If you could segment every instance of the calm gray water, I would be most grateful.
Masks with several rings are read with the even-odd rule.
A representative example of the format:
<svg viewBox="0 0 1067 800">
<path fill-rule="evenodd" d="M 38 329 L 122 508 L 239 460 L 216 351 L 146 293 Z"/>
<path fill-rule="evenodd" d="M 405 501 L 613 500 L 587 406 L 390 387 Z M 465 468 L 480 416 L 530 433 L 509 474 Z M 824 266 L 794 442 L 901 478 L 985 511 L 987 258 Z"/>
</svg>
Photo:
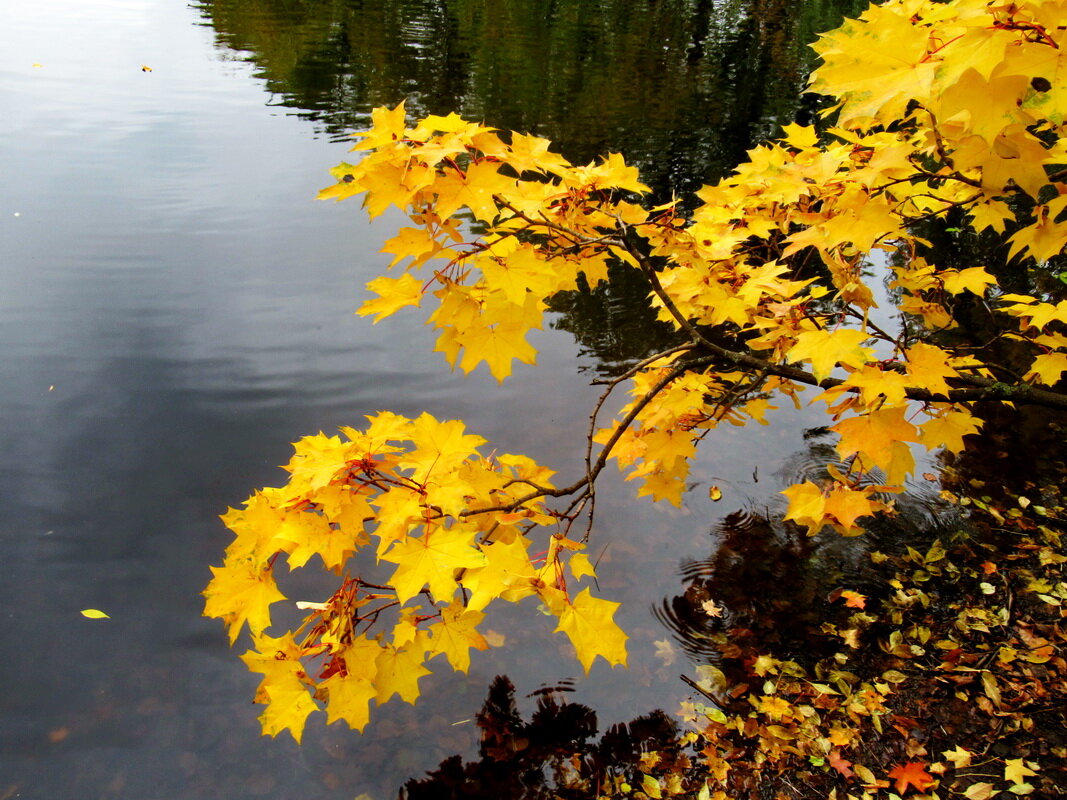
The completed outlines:
<svg viewBox="0 0 1067 800">
<path fill-rule="evenodd" d="M 431 353 L 433 337 L 416 313 L 373 325 L 354 315 L 365 283 L 385 265 L 377 250 L 397 219 L 368 223 L 356 203 L 326 204 L 312 200 L 347 147 L 324 113 L 302 113 L 282 103 L 262 64 L 219 43 L 202 10 L 171 0 L 0 0 L 0 556 L 0 798 L 338 798 L 395 796 L 397 786 L 453 753 L 470 754 L 476 739 L 471 720 L 493 675 L 507 673 L 521 693 L 577 677 L 575 698 L 596 707 L 603 726 L 661 706 L 671 712 L 686 692 L 676 676 L 689 665 L 656 658 L 654 641 L 670 638 L 649 609 L 677 589 L 680 560 L 708 556 L 714 523 L 731 510 L 775 496 L 774 474 L 789 454 L 802 449 L 803 418 L 751 431 L 724 430 L 704 448 L 685 509 L 665 510 L 629 500 L 630 488 L 611 476 L 604 488 L 594 547 L 607 547 L 601 566 L 602 595 L 624 602 L 621 624 L 632 634 L 630 671 L 595 666 L 588 680 L 532 605 L 509 610 L 488 624 L 506 637 L 509 646 L 476 655 L 469 677 L 444 671 L 425 680 L 418 706 L 387 705 L 362 737 L 312 716 L 302 745 L 261 737 L 252 698 L 256 682 L 228 646 L 220 622 L 203 619 L 200 593 L 229 538 L 217 517 L 258 486 L 280 483 L 292 440 L 384 410 L 459 418 L 502 450 L 524 452 L 572 476 L 594 391 L 587 385 L 596 355 L 563 329 L 532 337 L 541 351 L 538 368 L 523 368 L 502 388 L 482 369 L 465 379 Z M 719 505 L 706 499 L 710 482 L 727 492 Z M 87 620 L 78 611 L 102 608 L 112 619 Z"/>
</svg>

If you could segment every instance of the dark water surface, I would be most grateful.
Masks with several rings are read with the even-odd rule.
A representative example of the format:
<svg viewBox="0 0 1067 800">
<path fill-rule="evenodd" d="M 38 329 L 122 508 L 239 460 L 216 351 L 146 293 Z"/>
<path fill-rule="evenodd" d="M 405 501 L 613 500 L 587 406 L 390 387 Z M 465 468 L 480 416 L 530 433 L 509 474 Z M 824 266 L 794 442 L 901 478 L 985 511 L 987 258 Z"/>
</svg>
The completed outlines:
<svg viewBox="0 0 1067 800">
<path fill-rule="evenodd" d="M 713 2 L 280 2 L 220 0 L 193 7 L 169 0 L 0 2 L 0 454 L 0 798 L 384 798 L 452 753 L 469 754 L 477 738 L 471 720 L 495 674 L 507 674 L 521 696 L 575 678 L 573 697 L 597 709 L 602 726 L 662 707 L 670 713 L 686 690 L 676 677 L 692 663 L 678 647 L 673 664 L 653 642 L 673 639 L 653 610 L 681 590 L 680 563 L 710 556 L 721 517 L 774 499 L 790 454 L 804 453 L 804 417 L 791 412 L 769 428 L 717 432 L 694 467 L 694 488 L 681 511 L 636 503 L 614 475 L 605 483 L 593 546 L 603 548 L 601 593 L 624 604 L 620 621 L 631 635 L 631 670 L 594 668 L 588 679 L 532 605 L 506 610 L 488 623 L 509 646 L 476 655 L 469 677 L 442 672 L 424 680 L 418 706 L 387 705 L 362 737 L 312 716 L 302 746 L 261 737 L 251 699 L 257 680 L 239 663 L 218 622 L 201 618 L 203 588 L 229 537 L 216 517 L 259 485 L 278 484 L 293 439 L 383 410 L 459 418 L 502 450 L 524 452 L 573 476 L 591 402 L 589 374 L 646 351 L 655 343 L 638 286 L 561 299 L 554 329 L 535 336 L 540 366 L 522 369 L 502 388 L 483 370 L 463 379 L 432 353 L 432 336 L 415 314 L 373 325 L 351 314 L 384 261 L 376 252 L 398 219 L 368 223 L 355 203 L 323 204 L 312 199 L 373 105 L 409 97 L 416 110 L 453 111 L 552 137 L 572 159 L 616 149 L 646 167 L 658 192 L 685 191 L 726 169 L 752 141 L 793 119 L 803 70 L 799 40 L 833 24 L 839 3 Z M 727 493 L 717 506 L 706 498 L 711 482 Z M 110 620 L 83 619 L 85 607 L 105 610 Z"/>
</svg>

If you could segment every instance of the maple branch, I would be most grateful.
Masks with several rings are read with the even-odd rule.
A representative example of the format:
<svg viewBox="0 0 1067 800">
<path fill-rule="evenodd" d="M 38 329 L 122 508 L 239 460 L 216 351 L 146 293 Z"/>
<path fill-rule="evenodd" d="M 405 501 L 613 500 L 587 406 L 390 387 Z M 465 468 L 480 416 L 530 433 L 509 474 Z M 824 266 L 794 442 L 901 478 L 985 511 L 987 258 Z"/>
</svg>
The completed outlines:
<svg viewBox="0 0 1067 800">
<path fill-rule="evenodd" d="M 1051 182 L 1059 182 L 1067 179 L 1067 169 L 1061 169 L 1054 173 L 1049 174 L 1048 179 Z"/>
<path fill-rule="evenodd" d="M 641 371 L 643 369 L 656 361 L 678 352 L 692 349 L 694 342 L 687 342 L 656 353 L 643 359 L 635 364 L 625 372 L 613 378 L 607 379 L 595 379 L 590 382 L 590 385 L 603 385 L 614 387 Z"/>
<path fill-rule="evenodd" d="M 645 255 L 639 251 L 628 241 L 623 239 L 623 245 L 629 254 L 637 260 L 652 286 L 654 292 L 685 332 L 689 334 L 694 344 L 700 344 L 713 349 L 717 346 L 706 338 L 679 310 L 660 282 L 654 266 L 649 261 Z"/>
<path fill-rule="evenodd" d="M 826 389 L 842 385 L 844 380 L 837 378 L 825 378 L 820 380 L 807 370 L 773 362 L 746 352 L 731 350 L 708 340 L 680 311 L 660 283 L 654 267 L 643 254 L 626 242 L 626 249 L 641 265 L 657 296 L 682 328 L 693 337 L 695 345 L 732 364 L 758 370 L 803 384 Z M 988 378 L 960 375 L 956 380 L 966 386 L 952 389 L 946 395 L 917 387 L 908 387 L 904 395 L 909 399 L 922 402 L 971 402 L 987 400 L 998 400 L 1067 409 L 1067 394 L 1039 388 L 1028 384 L 1005 384 Z M 854 386 L 849 391 L 859 392 Z"/>
<path fill-rule="evenodd" d="M 618 424 L 612 434 L 604 445 L 595 463 L 587 471 L 586 475 L 568 486 L 556 489 L 542 488 L 506 504 L 465 510 L 458 514 L 462 518 L 488 513 L 513 511 L 530 501 L 543 497 L 564 497 L 572 495 L 593 483 L 606 465 L 612 450 L 620 438 L 650 402 L 665 388 L 679 377 L 695 367 L 714 363 L 715 358 L 711 356 L 704 356 L 678 363 L 664 375 L 638 400 L 627 414 Z"/>
<path fill-rule="evenodd" d="M 601 244 L 613 241 L 617 238 L 613 235 L 606 235 L 594 238 L 549 220 L 542 213 L 542 219 L 538 220 L 529 216 L 498 195 L 493 194 L 492 198 L 497 205 L 510 211 L 517 217 L 532 226 L 542 226 L 567 235 L 577 240 L 579 246 Z"/>
</svg>

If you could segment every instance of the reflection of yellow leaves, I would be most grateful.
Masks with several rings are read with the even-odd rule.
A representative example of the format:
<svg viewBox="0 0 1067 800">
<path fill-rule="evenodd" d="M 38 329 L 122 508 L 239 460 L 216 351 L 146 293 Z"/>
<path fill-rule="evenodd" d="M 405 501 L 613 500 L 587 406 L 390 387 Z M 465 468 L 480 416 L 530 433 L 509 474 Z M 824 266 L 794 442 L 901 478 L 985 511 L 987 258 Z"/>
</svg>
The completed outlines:
<svg viewBox="0 0 1067 800">
<path fill-rule="evenodd" d="M 676 659 L 676 651 L 673 645 L 669 640 L 664 639 L 652 641 L 655 648 L 655 657 L 660 659 L 664 667 L 672 665 Z"/>
</svg>

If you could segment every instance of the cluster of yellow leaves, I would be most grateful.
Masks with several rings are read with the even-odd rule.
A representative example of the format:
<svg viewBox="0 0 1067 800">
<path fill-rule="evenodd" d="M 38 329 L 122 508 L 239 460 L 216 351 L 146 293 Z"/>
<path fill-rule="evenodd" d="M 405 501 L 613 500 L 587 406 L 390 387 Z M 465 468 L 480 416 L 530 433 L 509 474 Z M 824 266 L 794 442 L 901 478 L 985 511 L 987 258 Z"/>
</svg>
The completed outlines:
<svg viewBox="0 0 1067 800">
<path fill-rule="evenodd" d="M 407 128 L 404 104 L 372 112 L 374 126 L 354 149 L 370 151 L 356 165 L 343 163 L 332 171 L 339 183 L 322 191 L 319 197 L 340 200 L 365 191 L 367 211 L 374 217 L 392 205 L 406 212 L 413 224 L 385 243 L 384 251 L 394 254 L 392 265 L 403 262 L 403 275 L 378 277 L 367 287 L 378 296 L 366 302 L 359 312 L 379 320 L 406 306 L 417 306 L 431 293 L 440 303 L 429 319 L 440 332 L 435 347 L 454 365 L 469 373 L 484 361 L 498 381 L 511 374 L 513 360 L 533 364 L 537 353 L 524 338 L 531 329 L 540 328 L 548 296 L 577 287 L 580 273 L 592 286 L 606 277 L 607 249 L 596 242 L 602 229 L 644 220 L 648 213 L 633 203 L 609 199 L 613 191 L 642 193 L 648 189 L 637 178 L 637 171 L 615 153 L 599 164 L 576 168 L 548 149 L 549 141 L 513 132 L 506 142 L 494 130 L 450 116 L 432 115 Z M 484 233 L 465 242 L 459 216 Z"/>
<path fill-rule="evenodd" d="M 998 377 L 985 364 L 937 339 L 953 323 L 953 307 L 963 295 L 986 297 L 1020 322 L 1016 337 L 1033 348 L 1027 381 L 1053 386 L 1067 369 L 1067 305 L 1002 293 L 984 265 L 942 269 L 918 255 L 913 223 L 963 208 L 978 229 L 1019 224 L 1011 239 L 1012 254 L 1048 259 L 1067 244 L 1067 225 L 1056 221 L 1067 204 L 1067 186 L 1058 170 L 1067 160 L 1062 131 L 1067 93 L 1060 77 L 1063 3 L 892 0 L 823 37 L 816 47 L 823 60 L 812 87 L 839 100 L 839 122 L 820 139 L 813 129 L 791 124 L 780 141 L 758 147 L 734 175 L 697 194 L 704 203 L 688 218 L 669 205 L 647 210 L 630 201 L 646 189 L 618 154 L 599 163 L 576 167 L 550 151 L 547 140 L 515 133 L 506 136 L 454 116 L 431 116 L 409 128 L 402 107 L 378 110 L 358 149 L 369 151 L 357 165 L 341 164 L 324 196 L 341 199 L 361 192 L 372 216 L 392 204 L 407 212 L 413 224 L 385 245 L 405 273 L 372 281 L 373 298 L 360 310 L 379 319 L 432 294 L 439 303 L 428 319 L 440 330 L 436 348 L 468 373 L 484 360 L 498 380 L 510 373 L 512 361 L 533 362 L 536 353 L 523 337 L 541 324 L 547 296 L 576 286 L 581 273 L 591 285 L 604 277 L 606 261 L 614 258 L 646 272 L 657 287 L 651 300 L 691 343 L 634 370 L 631 402 L 619 411 L 622 422 L 596 435 L 645 495 L 679 504 L 696 442 L 720 422 L 762 421 L 775 393 L 797 399 L 804 382 L 822 385 L 844 467 L 826 485 L 805 484 L 788 489 L 790 518 L 814 531 L 829 525 L 848 535 L 860 531 L 857 520 L 886 509 L 885 492 L 898 491 L 914 467 L 912 444 L 958 451 L 979 425 L 965 404 L 950 402 L 951 389 Z M 875 298 L 865 274 L 875 250 L 886 251 L 902 310 L 924 326 L 890 333 L 869 322 Z M 749 359 L 708 359 L 709 332 L 737 346 Z M 814 256 L 829 273 L 829 286 L 799 276 Z M 1016 196 L 1038 201 L 1029 224 L 1009 202 Z M 808 378 L 794 380 L 790 365 Z"/>
<path fill-rule="evenodd" d="M 913 446 L 959 451 L 980 426 L 966 401 L 1013 373 L 982 361 L 947 335 L 958 303 L 980 297 L 1030 360 L 1018 389 L 1053 388 L 1067 370 L 1067 303 L 1003 292 L 984 264 L 948 268 L 925 260 L 915 225 L 954 211 L 1006 238 L 1013 258 L 1046 261 L 1067 245 L 1067 141 L 1064 131 L 1067 0 L 889 0 L 822 38 L 813 89 L 838 99 L 838 124 L 821 135 L 812 128 L 789 124 L 780 140 L 754 149 L 735 174 L 697 193 L 702 205 L 684 216 L 674 202 L 648 209 L 637 202 L 648 189 L 618 153 L 586 165 L 572 165 L 537 136 L 499 132 L 451 114 L 408 123 L 403 105 L 375 110 L 356 163 L 341 163 L 321 197 L 340 200 L 361 194 L 372 217 L 394 206 L 411 221 L 384 245 L 399 273 L 377 277 L 360 312 L 380 320 L 432 297 L 436 345 L 452 366 L 470 372 L 483 362 L 499 381 L 537 355 L 525 336 L 542 324 L 547 297 L 605 279 L 612 260 L 642 271 L 652 285 L 651 301 L 678 332 L 679 344 L 638 364 L 608 388 L 630 379 L 632 398 L 594 439 L 603 446 L 571 493 L 588 492 L 610 458 L 639 483 L 638 494 L 680 504 L 696 444 L 720 423 L 761 422 L 777 396 L 794 403 L 825 401 L 840 458 L 825 480 L 788 487 L 788 518 L 814 532 L 827 526 L 855 536 L 864 517 L 887 510 L 915 466 Z M 368 699 L 414 698 L 424 661 L 443 652 L 454 667 L 465 668 L 482 610 L 491 600 L 537 595 L 570 636 L 586 669 L 597 653 L 621 664 L 624 638 L 611 621 L 612 606 L 584 592 L 570 600 L 560 559 L 581 563 L 580 546 L 557 532 L 543 567 L 529 560 L 527 534 L 533 526 L 555 524 L 542 499 L 557 495 L 542 468 L 518 456 L 482 457 L 460 424 L 379 415 L 365 433 L 344 429 L 347 438 L 312 436 L 298 444 L 288 487 L 259 492 L 225 520 L 238 536 L 208 590 L 208 614 L 226 619 L 232 640 L 246 622 L 258 643 L 249 664 L 266 675 L 260 698 L 270 703 L 268 730 L 298 730 L 314 699 L 325 701 L 330 716 L 363 727 Z M 264 638 L 271 604 L 282 599 L 271 570 L 279 552 L 296 568 L 318 554 L 327 568 L 345 576 L 348 559 L 368 546 L 396 570 L 378 586 L 351 577 L 306 620 L 304 638 Z M 889 272 L 904 318 L 896 332 L 872 323 L 874 266 Z M 377 622 L 383 605 L 400 613 L 393 633 L 367 639 L 359 625 Z M 299 665 L 314 657 L 324 661 L 317 681 Z"/>
<path fill-rule="evenodd" d="M 525 500 L 532 487 L 551 488 L 551 472 L 522 456 L 481 457 L 477 449 L 485 440 L 467 433 L 459 421 L 441 422 L 426 414 L 412 420 L 386 412 L 370 418 L 366 431 L 344 428 L 341 436 L 309 435 L 295 444 L 287 486 L 257 490 L 240 509 L 232 509 L 222 518 L 235 536 L 205 592 L 205 615 L 225 620 L 232 643 L 247 624 L 255 647 L 241 656 L 250 670 L 264 675 L 256 699 L 267 706 L 261 717 L 264 732 L 274 735 L 286 729 L 299 741 L 307 716 L 324 703 L 330 724 L 340 718 L 359 731 L 368 723 L 371 700 L 381 705 L 396 696 L 414 703 L 428 661 L 442 655 L 454 670 L 467 671 L 471 652 L 488 648 L 479 626 L 494 599 L 516 602 L 534 595 L 559 621 L 557 630 L 566 633 L 586 671 L 598 655 L 612 664 L 625 664 L 625 636 L 611 618 L 618 604 L 594 597 L 587 587 L 571 598 L 567 583 L 594 573 L 581 543 L 553 533 L 543 558 L 531 558 L 529 533 L 536 527 L 556 525 L 540 498 Z M 300 626 L 279 636 L 268 635 L 272 605 L 285 599 L 275 580 L 276 561 L 284 554 L 290 570 L 305 566 L 315 555 L 341 582 L 323 602 L 301 601 L 296 607 L 309 613 Z M 362 552 L 388 567 L 380 584 L 352 575 L 351 567 L 369 563 Z"/>
</svg>

